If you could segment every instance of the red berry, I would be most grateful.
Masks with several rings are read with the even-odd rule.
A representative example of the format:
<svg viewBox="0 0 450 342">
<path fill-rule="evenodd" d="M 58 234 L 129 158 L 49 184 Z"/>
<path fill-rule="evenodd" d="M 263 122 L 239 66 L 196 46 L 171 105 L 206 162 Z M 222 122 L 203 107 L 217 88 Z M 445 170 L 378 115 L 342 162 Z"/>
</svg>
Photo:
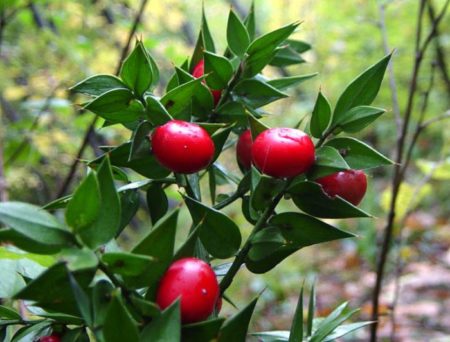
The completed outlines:
<svg viewBox="0 0 450 342">
<path fill-rule="evenodd" d="M 236 147 L 237 160 L 240 166 L 245 170 L 250 169 L 252 160 L 252 138 L 251 131 L 248 129 L 241 134 L 238 140 Z"/>
<path fill-rule="evenodd" d="M 219 296 L 216 303 L 215 308 L 215 310 L 217 314 L 221 312 L 223 302 L 222 297 Z"/>
<path fill-rule="evenodd" d="M 49 336 L 45 336 L 40 338 L 39 341 L 40 342 L 60 342 L 61 340 L 59 336 L 57 335 L 51 335 Z"/>
<path fill-rule="evenodd" d="M 265 131 L 258 135 L 252 146 L 252 158 L 253 162 L 260 171 L 268 175 L 278 178 L 289 178 L 294 177 L 305 172 L 313 165 L 315 158 L 315 150 L 314 145 L 310 137 L 305 133 L 297 129 L 287 128 L 272 128 Z"/>
<path fill-rule="evenodd" d="M 215 147 L 213 142 L 207 131 L 197 124 L 178 120 L 171 120 L 165 124 L 156 128 L 153 133 L 151 139 L 152 150 L 157 160 L 164 166 L 174 172 L 187 174 L 196 172 L 207 167 L 211 163 L 215 151 Z"/>
<path fill-rule="evenodd" d="M 205 262 L 196 258 L 184 258 L 173 263 L 164 274 L 159 284 L 156 301 L 160 308 L 164 309 L 172 304 L 179 297 L 181 301 L 181 318 L 183 323 L 190 323 L 204 320 L 213 313 L 217 301 L 220 293 L 219 286 L 213 269 Z"/>
<path fill-rule="evenodd" d="M 354 205 L 358 205 L 364 196 L 367 188 L 367 178 L 364 172 L 360 170 L 344 170 L 346 171 L 341 171 L 328 176 L 317 179 L 316 182 L 322 185 L 322 187 L 325 193 L 332 197 L 339 196 L 346 200 Z"/>
<path fill-rule="evenodd" d="M 202 77 L 204 74 L 204 61 L 202 58 L 194 68 L 192 72 L 192 75 L 196 78 Z M 211 92 L 214 100 L 214 105 L 217 105 L 220 99 L 221 95 L 221 90 L 214 90 L 210 89 Z M 204 81 L 203 81 L 204 83 L 206 82 Z"/>
</svg>

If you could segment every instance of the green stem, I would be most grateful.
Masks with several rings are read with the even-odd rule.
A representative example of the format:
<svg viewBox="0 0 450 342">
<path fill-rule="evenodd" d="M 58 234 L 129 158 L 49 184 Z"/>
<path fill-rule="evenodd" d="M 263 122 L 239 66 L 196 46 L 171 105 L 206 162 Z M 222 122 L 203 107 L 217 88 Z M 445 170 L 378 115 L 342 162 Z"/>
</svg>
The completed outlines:
<svg viewBox="0 0 450 342">
<path fill-rule="evenodd" d="M 258 220 L 255 225 L 250 235 L 242 248 L 236 256 L 230 268 L 225 276 L 220 283 L 221 294 L 223 294 L 231 284 L 235 276 L 239 270 L 242 265 L 243 265 L 252 245 L 252 240 L 257 233 L 262 229 L 263 229 L 266 223 L 269 218 L 273 213 L 276 207 L 280 201 L 283 197 L 292 180 L 288 180 L 285 185 L 278 195 L 274 198 L 271 204 L 267 207 Z"/>
<path fill-rule="evenodd" d="M 226 199 L 219 203 L 213 206 L 213 208 L 218 210 L 222 209 L 235 201 L 240 198 L 244 195 L 246 191 L 240 191 L 238 188 L 238 190 Z"/>
</svg>

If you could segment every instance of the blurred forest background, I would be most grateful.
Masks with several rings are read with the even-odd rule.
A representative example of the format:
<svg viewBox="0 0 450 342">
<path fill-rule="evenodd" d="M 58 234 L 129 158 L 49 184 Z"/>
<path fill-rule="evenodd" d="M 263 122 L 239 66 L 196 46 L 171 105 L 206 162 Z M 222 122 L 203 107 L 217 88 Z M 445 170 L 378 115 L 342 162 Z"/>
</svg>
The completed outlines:
<svg viewBox="0 0 450 342">
<path fill-rule="evenodd" d="M 69 176 L 76 159 L 89 160 L 100 153 L 99 146 L 120 144 L 130 138 L 129 131 L 118 126 L 101 128 L 101 121 L 87 134 L 94 115 L 81 112 L 75 104 L 83 100 L 72 96 L 66 89 L 88 76 L 100 73 L 115 73 L 130 31 L 142 2 L 135 0 L 0 0 L 0 200 L 20 200 L 42 205 L 69 192 L 86 170 L 81 162 L 73 177 Z M 393 336 L 400 341 L 450 341 L 450 335 L 450 181 L 450 127 L 448 119 L 450 104 L 450 13 L 445 14 L 438 28 L 433 31 L 433 20 L 447 3 L 442 0 L 433 0 L 424 8 L 423 23 L 424 37 L 431 31 L 433 35 L 418 74 L 411 120 L 412 129 L 407 141 L 414 138 L 415 127 L 421 127 L 399 195 L 392 246 L 386 267 L 386 275 L 380 302 L 380 338 L 390 340 Z M 363 138 L 380 151 L 393 158 L 397 134 L 396 113 L 403 113 L 407 105 L 414 65 L 417 22 L 420 0 L 343 0 L 339 1 L 293 0 L 256 0 L 256 13 L 260 34 L 296 20 L 303 20 L 295 38 L 311 43 L 312 49 L 304 54 L 305 63 L 269 71 L 271 76 L 319 72 L 318 76 L 300 85 L 289 98 L 266 107 L 269 116 L 264 120 L 271 126 L 294 126 L 303 117 L 310 114 L 320 88 L 334 104 L 346 84 L 366 68 L 395 48 L 393 62 L 374 105 L 389 110 L 370 130 L 365 130 Z M 293 313 L 301 283 L 316 278 L 319 315 L 324 315 L 342 301 L 349 300 L 352 307 L 361 307 L 358 319 L 370 320 L 371 298 L 375 280 L 376 260 L 389 207 L 392 167 L 369 170 L 369 190 L 361 206 L 377 218 L 341 220 L 338 225 L 358 234 L 359 238 L 308 248 L 294 255 L 266 275 L 253 275 L 243 269 L 229 295 L 242 304 L 264 289 L 252 330 L 287 329 Z M 141 37 L 161 70 L 161 92 L 173 72 L 173 65 L 179 65 L 192 54 L 201 19 L 201 1 L 175 0 L 156 1 L 148 0 L 134 36 Z M 249 0 L 205 0 L 204 5 L 210 28 L 219 51 L 226 47 L 225 27 L 230 4 L 244 16 L 251 4 Z M 139 215 L 122 239 L 124 244 L 131 244 L 151 226 L 144 200 Z M 242 227 L 245 235 L 247 224 L 237 205 L 227 211 Z M 238 172 L 233 152 L 229 152 L 219 161 Z M 180 201 L 175 187 L 168 192 L 174 202 Z M 232 306 L 225 302 L 224 314 L 234 312 Z M 365 341 L 368 332 L 364 331 L 355 337 Z M 188 214 L 184 213 L 181 222 L 189 223 Z M 135 173 L 130 179 L 140 179 Z"/>
</svg>

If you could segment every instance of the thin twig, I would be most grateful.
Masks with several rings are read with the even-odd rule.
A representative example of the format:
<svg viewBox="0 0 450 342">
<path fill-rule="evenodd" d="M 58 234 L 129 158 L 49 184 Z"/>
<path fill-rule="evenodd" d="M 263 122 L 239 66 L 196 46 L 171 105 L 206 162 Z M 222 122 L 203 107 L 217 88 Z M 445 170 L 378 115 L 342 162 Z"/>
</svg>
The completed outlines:
<svg viewBox="0 0 450 342">
<path fill-rule="evenodd" d="M 450 0 L 447 0 L 443 8 L 440 13 L 432 23 L 430 31 L 422 44 L 423 19 L 426 2 L 428 0 L 421 0 L 418 14 L 416 35 L 415 54 L 412 76 L 409 88 L 407 103 L 404 113 L 401 131 L 397 140 L 394 173 L 392 180 L 392 193 L 387 220 L 383 233 L 383 241 L 377 263 L 375 286 L 372 299 L 372 311 L 371 320 L 375 322 L 371 327 L 370 342 L 376 342 L 377 338 L 379 299 L 383 281 L 385 265 L 388 257 L 392 239 L 396 213 L 397 200 L 400 188 L 403 181 L 402 163 L 404 159 L 404 150 L 409 128 L 409 123 L 412 115 L 418 82 L 418 77 L 424 55 L 430 43 L 435 36 L 437 28 L 445 14 Z"/>
<path fill-rule="evenodd" d="M 396 83 L 395 78 L 393 66 L 393 61 L 392 59 L 388 65 L 389 84 L 391 91 L 392 109 L 396 120 L 397 132 L 400 132 L 402 122 L 398 97 L 398 92 Z M 378 0 L 378 9 L 380 18 L 379 25 L 382 37 L 384 51 L 387 56 L 391 51 L 388 41 L 388 36 L 386 24 L 385 12 L 387 4 L 386 3 L 380 4 Z"/>
<path fill-rule="evenodd" d="M 57 198 L 62 197 L 67 191 L 70 184 L 74 177 L 79 163 L 91 137 L 91 135 L 95 133 L 95 126 L 99 117 L 96 115 L 90 124 L 87 129 L 81 144 L 76 155 L 76 156 L 71 165 L 69 171 L 62 184 L 57 194 Z M 133 22 L 133 24 L 129 32 L 128 37 L 126 43 L 122 49 L 119 61 L 116 68 L 115 74 L 118 75 L 120 71 L 121 66 L 126 57 L 130 47 L 132 39 L 136 32 L 144 11 L 147 4 L 148 0 L 142 0 Z"/>
</svg>

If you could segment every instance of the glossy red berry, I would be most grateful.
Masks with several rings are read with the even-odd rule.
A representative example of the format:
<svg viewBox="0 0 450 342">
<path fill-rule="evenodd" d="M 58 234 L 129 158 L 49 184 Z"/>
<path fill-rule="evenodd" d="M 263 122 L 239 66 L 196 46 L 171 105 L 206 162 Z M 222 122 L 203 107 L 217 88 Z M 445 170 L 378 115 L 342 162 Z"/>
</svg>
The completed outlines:
<svg viewBox="0 0 450 342">
<path fill-rule="evenodd" d="M 365 173 L 360 170 L 344 170 L 346 171 L 341 171 L 328 176 L 317 179 L 316 182 L 321 185 L 325 193 L 332 197 L 339 196 L 346 200 L 354 205 L 358 205 L 364 197 L 367 187 L 367 178 Z"/>
<path fill-rule="evenodd" d="M 220 312 L 222 308 L 223 302 L 222 297 L 218 297 L 218 299 L 215 306 L 215 310 L 217 314 L 220 313 Z"/>
<path fill-rule="evenodd" d="M 39 341 L 40 342 L 60 342 L 61 340 L 59 336 L 57 335 L 51 335 L 49 336 L 45 336 L 40 338 Z"/>
<path fill-rule="evenodd" d="M 181 304 L 181 318 L 183 323 L 190 323 L 204 320 L 213 313 L 220 293 L 219 286 L 214 272 L 210 265 L 200 259 L 194 258 L 184 258 L 173 263 L 164 274 L 159 284 L 156 301 L 160 308 L 164 309 L 172 304 L 178 298 L 180 298 Z"/>
<path fill-rule="evenodd" d="M 252 157 L 252 138 L 251 131 L 248 129 L 241 134 L 238 140 L 236 147 L 236 154 L 237 160 L 240 166 L 245 170 L 251 169 Z"/>
<path fill-rule="evenodd" d="M 196 172 L 207 167 L 211 162 L 214 156 L 215 148 L 213 141 L 207 131 L 197 124 L 178 120 L 171 120 L 165 124 L 156 128 L 153 133 L 151 139 L 152 150 L 157 160 L 164 166 L 174 172 L 187 174 Z"/>
<path fill-rule="evenodd" d="M 196 78 L 198 78 L 204 75 L 204 59 L 200 60 L 194 68 L 192 72 L 192 75 Z M 214 105 L 217 105 L 220 99 L 222 90 L 216 90 L 210 89 L 211 92 L 214 100 Z"/>
<path fill-rule="evenodd" d="M 253 162 L 260 171 L 268 175 L 278 178 L 289 178 L 294 177 L 305 172 L 313 165 L 315 158 L 315 150 L 314 145 L 310 137 L 301 130 L 289 128 L 272 128 L 265 131 L 258 135 L 252 145 L 252 158 Z"/>
</svg>

